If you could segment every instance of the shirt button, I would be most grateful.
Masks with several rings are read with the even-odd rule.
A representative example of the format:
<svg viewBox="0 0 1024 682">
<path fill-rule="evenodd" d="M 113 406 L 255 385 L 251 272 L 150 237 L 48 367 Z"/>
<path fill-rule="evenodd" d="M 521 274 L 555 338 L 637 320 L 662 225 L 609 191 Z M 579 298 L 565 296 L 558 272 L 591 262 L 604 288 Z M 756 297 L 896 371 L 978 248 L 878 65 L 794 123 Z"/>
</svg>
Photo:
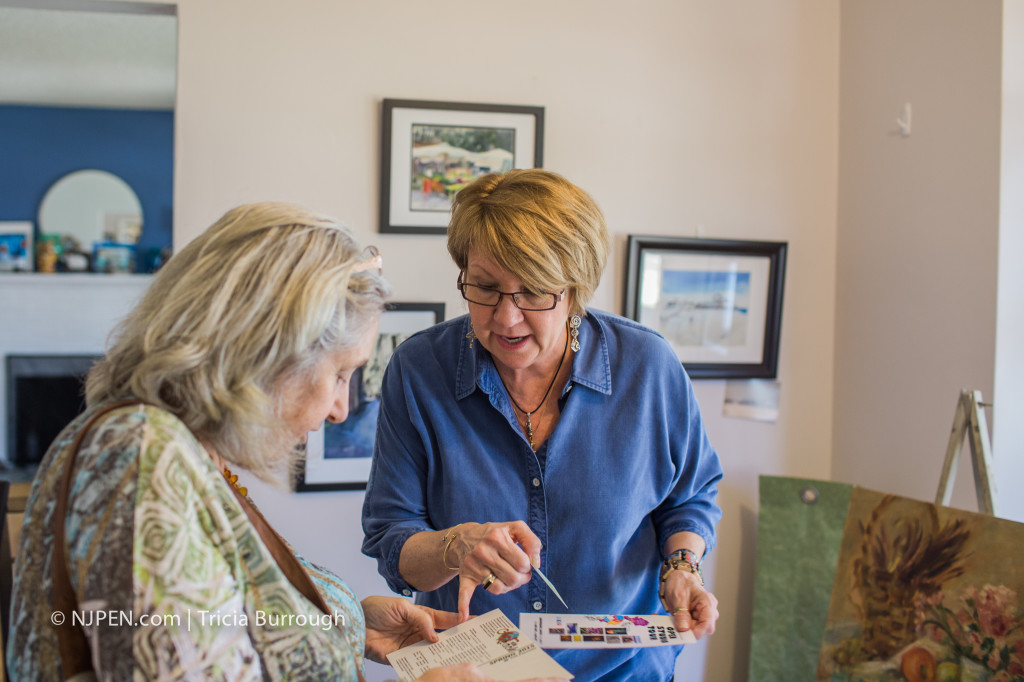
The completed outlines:
<svg viewBox="0 0 1024 682">
<path fill-rule="evenodd" d="M 402 594 L 407 597 L 409 597 L 412 595 L 412 591 L 410 589 L 406 588 L 402 590 Z"/>
<path fill-rule="evenodd" d="M 541 611 L 543 608 L 543 603 L 539 601 L 535 601 L 532 606 L 535 611 Z"/>
<path fill-rule="evenodd" d="M 534 487 L 538 487 L 542 484 L 539 478 L 532 478 L 532 483 Z"/>
</svg>

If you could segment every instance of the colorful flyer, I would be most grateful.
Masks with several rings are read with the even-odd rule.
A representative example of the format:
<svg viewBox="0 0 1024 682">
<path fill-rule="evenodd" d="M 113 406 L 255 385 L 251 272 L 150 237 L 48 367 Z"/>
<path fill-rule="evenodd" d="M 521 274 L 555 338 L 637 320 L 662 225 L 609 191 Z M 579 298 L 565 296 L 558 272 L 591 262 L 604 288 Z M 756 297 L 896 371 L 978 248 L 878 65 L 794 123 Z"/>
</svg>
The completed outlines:
<svg viewBox="0 0 1024 682">
<path fill-rule="evenodd" d="M 697 642 L 692 632 L 677 632 L 673 625 L 673 619 L 666 615 L 631 616 L 627 615 L 521 613 L 519 622 L 520 630 L 544 649 L 614 649 L 688 644 Z"/>
</svg>

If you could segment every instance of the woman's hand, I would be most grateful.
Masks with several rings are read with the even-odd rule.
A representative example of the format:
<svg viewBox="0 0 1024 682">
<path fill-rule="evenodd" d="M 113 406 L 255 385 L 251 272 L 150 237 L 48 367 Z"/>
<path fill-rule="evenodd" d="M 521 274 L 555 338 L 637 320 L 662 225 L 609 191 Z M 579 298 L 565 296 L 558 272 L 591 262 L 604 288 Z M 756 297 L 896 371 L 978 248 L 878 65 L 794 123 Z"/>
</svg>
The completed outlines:
<svg viewBox="0 0 1024 682">
<path fill-rule="evenodd" d="M 416 680 L 416 682 L 494 682 L 493 678 L 483 674 L 476 666 L 468 663 L 432 669 Z M 520 682 L 568 682 L 562 678 L 531 678 Z"/>
<path fill-rule="evenodd" d="M 675 570 L 668 574 L 664 587 L 664 603 L 673 619 L 676 630 L 681 632 L 692 631 L 697 640 L 715 632 L 715 624 L 719 617 L 717 597 L 704 589 L 697 574 L 682 570 Z"/>
<path fill-rule="evenodd" d="M 405 599 L 394 597 L 371 596 L 361 602 L 366 620 L 366 635 L 365 654 L 368 659 L 387 665 L 386 655 L 406 646 L 422 640 L 437 642 L 436 630 L 449 628 L 461 622 L 458 614 L 416 605 Z"/>
<path fill-rule="evenodd" d="M 523 521 L 501 523 L 463 524 L 455 531 L 457 536 L 453 541 L 446 558 L 450 564 L 456 556 L 460 582 L 458 602 L 459 614 L 463 621 L 469 618 L 469 604 L 473 593 L 478 585 L 484 585 L 486 590 L 494 594 L 504 594 L 529 582 L 532 577 L 532 565 L 538 565 L 542 543 Z"/>
</svg>

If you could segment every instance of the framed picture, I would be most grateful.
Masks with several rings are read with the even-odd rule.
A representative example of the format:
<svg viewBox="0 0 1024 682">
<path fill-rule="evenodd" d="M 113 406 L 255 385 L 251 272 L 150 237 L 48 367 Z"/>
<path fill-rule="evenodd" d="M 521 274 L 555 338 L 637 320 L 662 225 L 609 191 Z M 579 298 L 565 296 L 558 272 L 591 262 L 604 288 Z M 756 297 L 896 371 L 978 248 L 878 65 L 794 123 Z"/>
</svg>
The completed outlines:
<svg viewBox="0 0 1024 682">
<path fill-rule="evenodd" d="M 30 272 L 34 270 L 33 263 L 33 223 L 29 221 L 0 221 L 0 272 Z"/>
<path fill-rule="evenodd" d="M 338 424 L 325 423 L 321 429 L 310 433 L 307 439 L 306 456 L 297 476 L 296 487 L 297 492 L 365 489 L 369 473 L 380 403 L 381 386 L 384 370 L 396 347 L 409 336 L 444 320 L 444 303 L 391 303 L 381 316 L 379 332 L 375 348 L 368 363 L 354 374 L 350 383 L 349 414 L 345 422 Z"/>
<path fill-rule="evenodd" d="M 111 242 L 99 242 L 94 245 L 91 264 L 94 272 L 101 273 L 132 273 L 135 268 L 135 246 L 131 244 L 126 244 Z"/>
<path fill-rule="evenodd" d="M 777 369 L 787 242 L 775 242 L 697 239 L 630 235 L 629 240 L 624 315 L 660 332 L 671 344 L 691 378 L 776 378 Z"/>
<path fill-rule="evenodd" d="M 463 187 L 485 173 L 542 166 L 544 107 L 384 99 L 382 105 L 380 227 L 381 233 L 445 234 L 453 197 Z"/>
</svg>

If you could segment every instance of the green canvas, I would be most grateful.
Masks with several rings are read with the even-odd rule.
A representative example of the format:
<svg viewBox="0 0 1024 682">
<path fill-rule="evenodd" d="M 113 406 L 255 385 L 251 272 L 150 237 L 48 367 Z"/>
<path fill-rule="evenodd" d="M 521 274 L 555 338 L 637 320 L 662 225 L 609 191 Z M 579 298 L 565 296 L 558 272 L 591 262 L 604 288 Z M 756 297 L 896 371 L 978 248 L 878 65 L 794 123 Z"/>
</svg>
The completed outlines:
<svg viewBox="0 0 1024 682">
<path fill-rule="evenodd" d="M 852 485 L 815 480 L 784 477 L 760 476 L 760 501 L 757 540 L 755 586 L 749 677 L 750 682 L 814 680 L 830 603 L 830 597 L 852 490 Z M 813 501 L 803 499 L 805 492 L 815 492 Z"/>
</svg>

